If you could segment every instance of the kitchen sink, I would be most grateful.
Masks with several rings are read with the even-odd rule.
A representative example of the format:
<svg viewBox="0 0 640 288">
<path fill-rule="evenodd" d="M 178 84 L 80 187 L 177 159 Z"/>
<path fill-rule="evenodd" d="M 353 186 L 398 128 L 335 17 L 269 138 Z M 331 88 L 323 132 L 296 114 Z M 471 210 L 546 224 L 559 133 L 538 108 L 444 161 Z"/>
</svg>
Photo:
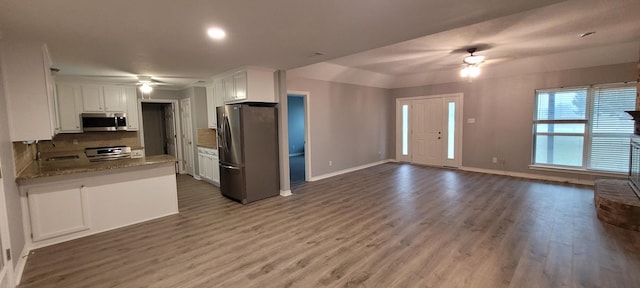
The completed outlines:
<svg viewBox="0 0 640 288">
<path fill-rule="evenodd" d="M 66 160 L 79 159 L 79 156 L 77 155 L 68 155 L 64 156 L 60 156 L 50 157 L 45 160 L 47 161 L 51 161 Z"/>
</svg>

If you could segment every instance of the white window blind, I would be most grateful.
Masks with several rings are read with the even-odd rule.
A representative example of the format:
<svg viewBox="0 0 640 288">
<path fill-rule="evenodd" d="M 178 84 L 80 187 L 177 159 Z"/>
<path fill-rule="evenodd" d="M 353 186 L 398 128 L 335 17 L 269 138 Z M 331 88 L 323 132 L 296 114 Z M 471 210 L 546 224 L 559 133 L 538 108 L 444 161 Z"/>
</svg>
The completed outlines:
<svg viewBox="0 0 640 288">
<path fill-rule="evenodd" d="M 536 165 L 543 165 L 569 167 L 591 170 L 619 172 L 624 172 L 628 171 L 629 149 L 629 139 L 633 132 L 634 123 L 624 111 L 635 110 L 636 92 L 636 84 L 603 85 L 597 85 L 590 87 L 565 88 L 537 90 L 536 97 L 533 127 L 534 135 L 533 156 L 532 163 Z"/>
<path fill-rule="evenodd" d="M 635 110 L 636 87 L 606 87 L 594 87 L 594 93 L 593 102 L 590 113 L 592 119 L 591 122 L 590 152 L 590 168 L 596 170 L 624 172 L 628 171 L 630 138 L 633 132 L 634 122 L 629 120 L 629 116 L 624 111 L 631 110 Z"/>
</svg>

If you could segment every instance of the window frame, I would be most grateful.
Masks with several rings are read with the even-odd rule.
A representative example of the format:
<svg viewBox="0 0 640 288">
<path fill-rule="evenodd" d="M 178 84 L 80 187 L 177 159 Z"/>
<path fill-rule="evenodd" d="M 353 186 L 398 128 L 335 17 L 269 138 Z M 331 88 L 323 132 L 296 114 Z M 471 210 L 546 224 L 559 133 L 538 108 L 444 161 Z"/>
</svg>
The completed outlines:
<svg viewBox="0 0 640 288">
<path fill-rule="evenodd" d="M 528 166 L 533 169 L 543 170 L 584 173 L 598 175 L 626 175 L 628 172 L 623 172 L 595 169 L 591 168 L 591 159 L 592 149 L 591 145 L 592 139 L 593 107 L 595 99 L 596 90 L 600 88 L 619 88 L 635 87 L 638 82 L 626 82 L 624 83 L 596 84 L 597 85 L 566 87 L 547 89 L 535 89 L 532 130 L 531 165 Z M 538 116 L 538 97 L 539 93 L 552 92 L 556 93 L 559 92 L 580 89 L 586 89 L 585 120 L 572 119 L 550 120 L 535 120 Z M 536 163 L 536 157 L 537 135 L 555 136 L 553 135 L 564 136 L 583 136 L 582 155 L 582 165 L 580 166 L 540 163 Z M 584 133 L 548 132 L 537 132 L 538 124 L 584 124 Z M 618 135 L 623 133 L 610 133 Z"/>
</svg>

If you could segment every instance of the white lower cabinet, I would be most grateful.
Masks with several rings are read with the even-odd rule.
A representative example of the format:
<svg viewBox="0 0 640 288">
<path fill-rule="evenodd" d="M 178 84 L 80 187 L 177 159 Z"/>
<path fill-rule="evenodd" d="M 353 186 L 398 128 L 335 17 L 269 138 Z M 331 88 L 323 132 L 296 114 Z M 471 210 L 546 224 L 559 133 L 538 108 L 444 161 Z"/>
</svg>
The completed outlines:
<svg viewBox="0 0 640 288">
<path fill-rule="evenodd" d="M 88 203 L 87 190 L 84 185 L 76 183 L 64 184 L 36 187 L 31 188 L 27 191 L 27 195 L 29 207 L 33 241 L 39 241 L 81 231 L 90 229 L 89 208 Z"/>
<path fill-rule="evenodd" d="M 219 164 L 219 160 L 217 155 L 212 158 L 213 163 L 213 167 L 212 180 L 217 183 L 220 183 L 220 177 Z"/>
<path fill-rule="evenodd" d="M 219 184 L 219 178 L 218 155 L 217 150 L 208 148 L 198 147 L 199 171 L 199 176 L 214 183 Z"/>
<path fill-rule="evenodd" d="M 144 166 L 114 169 L 77 174 L 36 178 L 20 185 L 24 224 L 25 235 L 33 248 L 38 248 L 161 217 L 178 213 L 177 188 L 174 162 L 164 163 Z"/>
</svg>

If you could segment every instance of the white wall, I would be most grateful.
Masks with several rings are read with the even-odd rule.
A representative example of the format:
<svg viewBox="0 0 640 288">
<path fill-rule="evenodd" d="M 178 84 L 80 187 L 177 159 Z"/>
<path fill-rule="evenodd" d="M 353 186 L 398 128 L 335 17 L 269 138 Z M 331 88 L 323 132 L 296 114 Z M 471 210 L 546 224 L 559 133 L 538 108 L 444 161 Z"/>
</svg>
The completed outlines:
<svg viewBox="0 0 640 288">
<path fill-rule="evenodd" d="M 7 106 L 4 82 L 4 78 L 2 74 L 2 69 L 0 69 L 0 159 L 2 170 L 2 183 L 6 201 L 8 219 L 11 242 L 11 248 L 13 257 L 12 260 L 15 268 L 25 243 L 22 215 L 19 193 L 15 180 L 15 172 L 13 156 L 13 146 L 9 136 L 9 132 Z M 0 67 L 3 65 L 0 62 Z"/>
<path fill-rule="evenodd" d="M 380 161 L 389 158 L 389 142 L 393 137 L 389 125 L 393 125 L 393 112 L 390 104 L 392 100 L 390 90 L 386 89 L 308 79 L 292 78 L 287 77 L 287 90 L 310 92 L 307 104 L 310 108 L 309 117 L 309 128 L 311 135 L 310 152 L 312 165 L 311 170 L 311 176 L 315 177 L 334 172 Z M 331 160 L 332 166 L 328 165 Z"/>
<path fill-rule="evenodd" d="M 503 170 L 501 166 L 492 163 L 491 158 L 495 156 L 506 161 L 504 170 L 516 172 L 585 179 L 590 180 L 594 176 L 565 173 L 553 173 L 528 169 L 531 162 L 533 107 L 535 89 L 564 87 L 630 81 L 635 81 L 637 76 L 636 63 L 620 64 L 551 72 L 518 75 L 509 77 L 483 79 L 482 75 L 471 83 L 465 81 L 408 88 L 392 89 L 393 98 L 409 97 L 463 92 L 464 96 L 463 153 L 462 165 L 468 167 Z M 472 124 L 466 122 L 467 118 L 474 118 L 476 122 Z M 525 72 L 528 67 L 521 67 Z M 393 140 L 388 145 L 395 145 Z"/>
</svg>

